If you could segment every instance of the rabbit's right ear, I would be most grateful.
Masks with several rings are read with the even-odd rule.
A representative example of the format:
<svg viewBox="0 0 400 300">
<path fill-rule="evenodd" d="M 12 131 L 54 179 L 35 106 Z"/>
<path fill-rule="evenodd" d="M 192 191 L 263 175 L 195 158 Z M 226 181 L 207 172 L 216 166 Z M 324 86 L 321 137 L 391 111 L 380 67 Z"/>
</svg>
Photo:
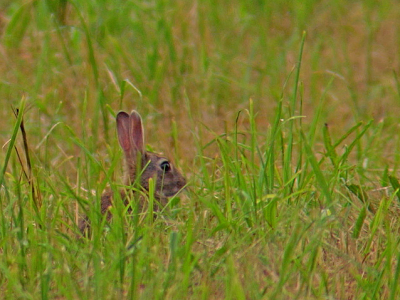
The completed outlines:
<svg viewBox="0 0 400 300">
<path fill-rule="evenodd" d="M 133 148 L 143 154 L 144 154 L 145 150 L 144 145 L 144 131 L 141 117 L 138 112 L 137 112 L 133 110 L 131 113 L 130 118 L 130 133 L 132 140 L 131 140 Z"/>
</svg>

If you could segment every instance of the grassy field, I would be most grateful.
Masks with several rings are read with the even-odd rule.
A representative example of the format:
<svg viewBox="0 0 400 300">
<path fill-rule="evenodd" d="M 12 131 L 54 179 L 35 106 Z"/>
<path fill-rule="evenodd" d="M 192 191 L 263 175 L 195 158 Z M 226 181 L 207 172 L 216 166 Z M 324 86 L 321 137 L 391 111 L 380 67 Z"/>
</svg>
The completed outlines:
<svg viewBox="0 0 400 300">
<path fill-rule="evenodd" d="M 0 136 L 2 147 L 0 161 L 0 299 L 399 299 L 400 252 L 399 135 L 400 103 L 400 3 L 393 0 L 371 1 L 282 1 L 242 0 L 220 1 L 153 0 L 148 1 L 2 0 L 0 6 Z M 122 185 L 122 154 L 116 137 L 115 116 L 120 109 L 139 111 L 143 117 L 148 149 L 164 153 L 172 159 L 188 180 L 187 190 L 172 199 L 154 220 L 149 213 L 127 215 L 122 204 L 117 202 L 113 208 L 114 218 L 109 227 L 99 213 L 101 193 L 109 186 L 117 191 Z M 77 219 L 87 213 L 94 229 L 91 238 L 77 239 Z"/>
</svg>

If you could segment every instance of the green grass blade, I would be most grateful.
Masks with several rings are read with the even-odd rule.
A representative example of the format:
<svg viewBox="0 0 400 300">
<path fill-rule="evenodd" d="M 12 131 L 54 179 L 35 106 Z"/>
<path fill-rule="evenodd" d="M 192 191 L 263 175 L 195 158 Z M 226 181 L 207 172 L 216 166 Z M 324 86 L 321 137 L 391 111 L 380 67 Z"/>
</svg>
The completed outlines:
<svg viewBox="0 0 400 300">
<path fill-rule="evenodd" d="M 364 223 L 365 219 L 367 215 L 366 207 L 364 206 L 363 206 L 356 221 L 353 231 L 352 237 L 356 239 L 360 237 L 361 230 Z"/>
<path fill-rule="evenodd" d="M 400 185 L 399 180 L 394 176 L 390 176 L 389 174 L 388 178 L 395 192 L 396 197 L 397 196 L 399 202 L 400 200 L 400 192 L 399 194 L 400 189 Z"/>
<path fill-rule="evenodd" d="M 318 163 L 316 158 L 307 141 L 306 137 L 303 132 L 301 132 L 301 136 L 303 140 L 304 145 L 304 149 L 305 151 L 313 171 L 315 175 L 315 178 L 322 193 L 327 201 L 327 205 L 329 206 L 329 209 L 333 209 L 333 200 L 330 192 L 329 189 L 328 183 L 327 183 Z"/>
</svg>

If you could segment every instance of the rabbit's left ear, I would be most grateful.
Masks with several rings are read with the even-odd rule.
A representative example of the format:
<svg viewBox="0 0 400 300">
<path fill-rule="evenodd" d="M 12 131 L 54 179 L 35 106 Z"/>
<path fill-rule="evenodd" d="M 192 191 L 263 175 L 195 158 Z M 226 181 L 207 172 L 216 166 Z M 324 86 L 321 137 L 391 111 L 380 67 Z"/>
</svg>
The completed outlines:
<svg viewBox="0 0 400 300">
<path fill-rule="evenodd" d="M 133 110 L 130 115 L 129 120 L 129 126 L 130 134 L 132 145 L 135 150 L 141 152 L 143 155 L 145 151 L 144 146 L 144 131 L 142 122 L 142 118 L 137 111 Z"/>
<path fill-rule="evenodd" d="M 117 123 L 117 127 L 118 139 L 120 144 L 126 155 L 129 155 L 131 147 L 130 137 L 129 132 L 129 128 L 130 124 L 129 120 L 129 116 L 126 112 L 122 111 L 120 111 L 117 115 L 116 119 Z"/>
</svg>

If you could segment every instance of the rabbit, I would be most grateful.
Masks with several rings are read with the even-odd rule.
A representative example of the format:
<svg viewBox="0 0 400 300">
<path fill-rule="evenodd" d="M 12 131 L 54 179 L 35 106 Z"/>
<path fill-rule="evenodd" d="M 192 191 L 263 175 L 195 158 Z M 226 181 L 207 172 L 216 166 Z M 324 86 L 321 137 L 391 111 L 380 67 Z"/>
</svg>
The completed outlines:
<svg viewBox="0 0 400 300">
<path fill-rule="evenodd" d="M 167 158 L 145 150 L 144 133 L 141 116 L 134 110 L 129 114 L 123 111 L 119 112 L 116 117 L 118 141 L 124 153 L 125 159 L 125 182 L 126 188 L 120 191 L 121 197 L 125 205 L 129 205 L 129 200 L 127 196 L 128 190 L 135 182 L 145 191 L 149 192 L 149 178 L 155 179 L 155 198 L 154 209 L 158 210 L 158 204 L 164 205 L 168 202 L 167 198 L 175 195 L 185 187 L 186 181 L 179 171 L 175 168 Z M 105 191 L 101 198 L 101 213 L 106 215 L 107 221 L 111 220 L 112 216 L 109 209 L 113 203 L 113 195 L 112 191 Z M 80 232 L 89 234 L 90 228 L 89 219 L 86 217 L 78 223 Z M 137 171 L 142 175 L 137 182 Z M 139 207 L 143 207 L 145 203 L 139 203 Z M 140 201 L 143 202 L 143 197 L 139 197 Z"/>
</svg>

